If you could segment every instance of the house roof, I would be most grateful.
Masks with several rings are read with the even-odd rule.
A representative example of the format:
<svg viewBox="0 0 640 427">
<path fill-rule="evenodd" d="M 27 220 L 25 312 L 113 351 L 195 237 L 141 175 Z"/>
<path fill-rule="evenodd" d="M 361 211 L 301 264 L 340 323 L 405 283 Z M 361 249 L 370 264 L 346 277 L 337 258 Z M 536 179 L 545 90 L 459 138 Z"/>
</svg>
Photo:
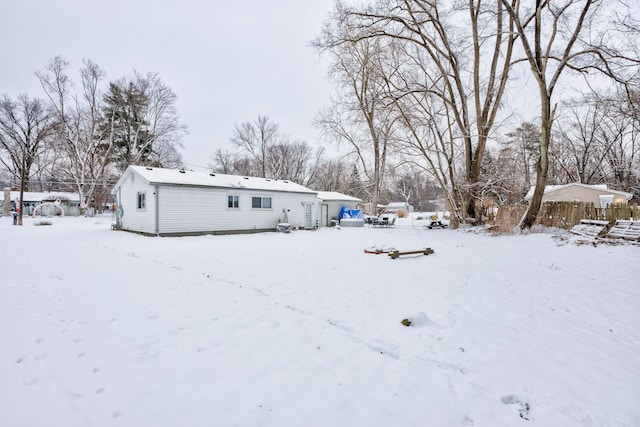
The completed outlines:
<svg viewBox="0 0 640 427">
<path fill-rule="evenodd" d="M 78 193 L 64 192 L 23 192 L 23 200 L 26 202 L 41 202 L 45 200 L 65 200 L 79 202 L 80 198 Z M 20 198 L 20 191 L 10 191 L 10 200 L 14 201 Z"/>
<path fill-rule="evenodd" d="M 570 184 L 556 185 L 549 185 L 545 186 L 544 194 L 548 194 L 568 187 L 575 186 L 591 189 L 604 190 L 608 193 L 616 195 L 624 196 L 628 202 L 634 194 L 616 190 L 609 189 L 606 184 L 594 185 L 585 184 L 581 183 L 568 183 Z M 533 196 L 533 194 L 536 186 L 532 186 L 529 190 L 525 197 L 525 200 L 530 200 Z"/>
<path fill-rule="evenodd" d="M 341 201 L 358 202 L 362 202 L 362 200 L 358 198 L 347 195 L 337 192 L 318 191 L 317 194 L 319 199 L 326 201 Z"/>
<path fill-rule="evenodd" d="M 129 173 L 135 173 L 153 185 L 159 184 L 168 185 L 221 188 L 244 189 L 264 191 L 286 192 L 316 194 L 316 192 L 308 188 L 288 180 L 281 180 L 233 175 L 211 173 L 204 171 L 198 171 L 158 168 L 140 166 L 129 166 L 115 185 L 114 188 L 119 187 Z"/>
<path fill-rule="evenodd" d="M 409 203 L 405 202 L 391 202 L 386 205 L 387 208 L 403 208 L 408 206 L 412 206 Z"/>
</svg>

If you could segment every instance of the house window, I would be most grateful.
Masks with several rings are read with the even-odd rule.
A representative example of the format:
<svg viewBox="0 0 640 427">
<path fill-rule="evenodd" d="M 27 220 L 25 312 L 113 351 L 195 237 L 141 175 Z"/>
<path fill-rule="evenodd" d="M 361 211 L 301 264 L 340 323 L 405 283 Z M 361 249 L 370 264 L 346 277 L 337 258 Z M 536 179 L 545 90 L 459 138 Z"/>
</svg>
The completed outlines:
<svg viewBox="0 0 640 427">
<path fill-rule="evenodd" d="M 261 209 L 270 209 L 271 207 L 271 197 L 252 197 L 252 208 Z"/>
<path fill-rule="evenodd" d="M 138 192 L 137 195 L 137 209 L 146 209 L 146 192 Z"/>
<path fill-rule="evenodd" d="M 239 208 L 239 196 L 235 195 L 229 195 L 228 198 L 228 208 L 232 208 L 237 209 Z"/>
</svg>

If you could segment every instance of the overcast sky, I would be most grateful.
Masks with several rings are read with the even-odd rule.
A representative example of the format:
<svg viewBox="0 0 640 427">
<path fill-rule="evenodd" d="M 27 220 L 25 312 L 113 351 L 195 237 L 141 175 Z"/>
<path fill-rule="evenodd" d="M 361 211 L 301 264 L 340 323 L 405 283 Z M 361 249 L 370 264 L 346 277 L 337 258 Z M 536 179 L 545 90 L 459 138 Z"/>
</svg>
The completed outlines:
<svg viewBox="0 0 640 427">
<path fill-rule="evenodd" d="M 327 103 L 332 89 L 328 81 L 326 64 L 308 44 L 318 34 L 334 0 L 254 0 L 234 1 L 230 0 L 162 2 L 147 0 L 113 0 L 109 2 L 96 2 L 85 0 L 3 0 L 0 17 L 0 52 L 2 59 L 0 70 L 0 93 L 15 97 L 22 92 L 39 98 L 44 96 L 34 72 L 43 69 L 50 58 L 60 55 L 69 62 L 73 80 L 79 83 L 78 71 L 84 59 L 91 59 L 107 72 L 107 81 L 131 75 L 134 69 L 142 73 L 158 72 L 163 82 L 179 96 L 177 107 L 182 121 L 190 129 L 184 140 L 183 159 L 190 166 L 206 166 L 217 148 L 230 148 L 229 139 L 236 123 L 255 120 L 258 115 L 265 115 L 280 126 L 280 130 L 315 146 L 320 136 L 311 123 L 315 114 Z"/>
</svg>

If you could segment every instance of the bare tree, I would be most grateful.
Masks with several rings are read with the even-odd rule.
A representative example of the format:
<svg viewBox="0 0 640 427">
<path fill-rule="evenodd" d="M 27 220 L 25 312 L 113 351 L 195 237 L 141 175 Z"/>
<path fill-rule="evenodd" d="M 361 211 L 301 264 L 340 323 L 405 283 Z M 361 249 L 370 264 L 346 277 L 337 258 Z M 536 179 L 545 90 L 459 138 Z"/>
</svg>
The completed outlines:
<svg viewBox="0 0 640 427">
<path fill-rule="evenodd" d="M 597 184 L 605 182 L 607 178 L 606 173 L 603 168 L 605 160 L 616 139 L 620 136 L 619 133 L 611 133 L 612 129 L 607 126 L 608 117 L 611 113 L 605 103 L 584 97 L 578 100 L 572 101 L 562 105 L 563 114 L 557 115 L 557 131 L 553 133 L 553 141 L 559 148 L 549 157 L 564 174 L 561 180 L 565 182 L 578 182 L 586 184 Z"/>
<path fill-rule="evenodd" d="M 51 134 L 51 116 L 40 99 L 30 99 L 26 94 L 20 94 L 16 102 L 5 94 L 0 101 L 0 149 L 5 152 L 7 159 L 0 156 L 0 160 L 14 178 L 20 179 L 20 203 L 24 202 L 23 193 L 27 191 L 33 166 L 43 154 L 47 148 L 47 140 Z M 18 224 L 22 226 L 23 209 L 19 208 Z"/>
<path fill-rule="evenodd" d="M 620 47 L 622 42 L 627 41 L 627 46 L 633 46 L 634 34 L 637 38 L 637 29 L 622 26 L 623 22 L 613 27 L 604 20 L 605 6 L 609 7 L 611 3 L 598 0 L 536 0 L 534 8 L 529 9 L 519 1 L 511 0 L 500 0 L 515 23 L 515 30 L 519 37 L 524 55 L 524 59 L 537 83 L 540 105 L 541 135 L 540 153 L 536 168 L 536 185 L 530 205 L 518 226 L 523 229 L 531 227 L 535 221 L 540 208 L 548 174 L 550 141 L 555 115 L 555 106 L 552 99 L 561 77 L 568 70 L 584 74 L 594 71 L 622 82 L 625 67 L 632 65 L 637 69 L 638 59 L 623 53 Z M 617 4 L 625 7 L 621 2 Z"/>
<path fill-rule="evenodd" d="M 385 52 L 384 41 L 364 38 L 356 40 L 349 36 L 349 28 L 341 26 L 343 22 L 337 17 L 325 27 L 322 35 L 314 43 L 318 49 L 331 55 L 330 75 L 338 85 L 338 92 L 332 101 L 332 105 L 318 114 L 315 123 L 327 137 L 349 145 L 352 150 L 351 154 L 355 157 L 368 182 L 367 188 L 368 198 L 372 206 L 377 206 L 386 171 L 386 161 L 396 119 L 395 115 L 386 96 L 386 90 L 382 76 L 386 72 L 382 69 Z"/>
<path fill-rule="evenodd" d="M 42 100 L 38 99 L 30 99 L 26 94 L 20 94 L 15 101 L 5 94 L 0 100 L 0 148 L 5 154 L 0 160 L 13 177 L 14 182 L 20 181 L 23 170 L 25 178 L 25 191 L 28 191 L 33 169 L 37 164 L 39 159 L 45 154 L 47 147 L 47 140 L 51 133 L 51 116 Z"/>
<path fill-rule="evenodd" d="M 234 132 L 231 138 L 231 142 L 237 147 L 249 154 L 257 166 L 257 174 L 263 177 L 267 177 L 267 158 L 268 152 L 271 147 L 279 142 L 279 126 L 273 122 L 266 116 L 259 116 L 255 122 L 244 122 L 240 124 L 236 124 Z"/>
<path fill-rule="evenodd" d="M 420 175 L 411 170 L 412 168 L 402 165 L 391 169 L 390 176 L 390 194 L 392 198 L 400 197 L 408 206 L 418 194 L 418 184 L 415 177 Z"/>
<path fill-rule="evenodd" d="M 609 113 L 601 134 L 613 140 L 606 154 L 606 170 L 608 179 L 617 189 L 634 193 L 640 197 L 640 118 L 639 89 L 628 91 L 619 91 L 610 96 L 600 98 Z"/>
<path fill-rule="evenodd" d="M 354 164 L 344 158 L 338 158 L 336 159 L 328 159 L 321 161 L 314 176 L 309 183 L 310 188 L 320 191 L 334 191 L 351 195 L 357 197 L 361 195 L 362 189 L 357 176 L 357 171 L 354 171 Z"/>
<path fill-rule="evenodd" d="M 336 20 L 349 29 L 345 38 L 352 42 L 369 38 L 394 40 L 403 45 L 407 56 L 424 69 L 424 77 L 418 81 L 412 78 L 395 81 L 396 91 L 404 87 L 407 94 L 422 91 L 436 98 L 444 105 L 451 120 L 448 124 L 450 137 L 462 140 L 464 165 L 464 185 L 448 190 L 448 197 L 455 211 L 459 204 L 455 201 L 460 195 L 464 200 L 464 205 L 455 216 L 476 218 L 475 206 L 479 199 L 477 188 L 481 178 L 481 166 L 488 139 L 494 126 L 505 90 L 515 38 L 511 16 L 505 12 L 501 3 L 485 5 L 479 0 L 470 0 L 465 7 L 459 2 L 435 2 L 423 0 L 397 0 L 388 2 L 380 2 L 369 8 L 348 7 L 341 3 L 337 5 Z M 456 194 L 460 189 L 466 194 Z M 403 76 L 400 69 L 396 76 Z M 433 171 L 431 164 L 426 169 Z"/>
<path fill-rule="evenodd" d="M 451 125 L 453 120 L 449 106 L 438 102 L 438 98 L 425 91 L 411 91 L 403 96 L 398 96 L 394 103 L 403 118 L 402 123 L 404 132 L 399 137 L 401 143 L 397 145 L 398 152 L 403 161 L 415 168 L 422 169 L 436 181 L 444 194 L 452 214 L 453 226 L 465 221 L 464 205 L 465 201 L 464 197 L 466 180 L 460 178 L 456 165 L 460 163 L 460 151 L 454 135 L 454 129 Z M 474 187 L 478 186 L 477 182 Z"/>
<path fill-rule="evenodd" d="M 74 94 L 71 80 L 67 73 L 69 63 L 59 56 L 49 61 L 44 72 L 36 73 L 47 96 L 55 116 L 55 145 L 64 153 L 56 169 L 51 171 L 52 175 L 65 182 L 79 194 L 83 213 L 93 198 L 97 188 L 109 186 L 107 180 L 114 140 L 114 130 L 105 131 L 102 127 L 104 121 L 101 112 L 101 95 L 99 85 L 105 73 L 98 65 L 91 61 L 85 61 L 80 73 L 81 77 L 81 91 Z"/>
<path fill-rule="evenodd" d="M 236 146 L 236 151 L 217 150 L 213 162 L 212 169 L 221 173 L 227 173 L 278 179 L 287 179 L 306 186 L 313 181 L 323 157 L 325 151 L 322 147 L 316 150 L 304 141 L 294 139 L 288 135 L 280 133 L 278 125 L 265 116 L 259 116 L 255 122 L 246 122 L 236 125 L 231 140 L 232 144 Z"/>
<path fill-rule="evenodd" d="M 323 153 L 322 149 L 317 150 L 315 157 L 313 149 L 304 141 L 289 140 L 289 138 L 281 138 L 280 142 L 270 146 L 267 151 L 265 160 L 267 172 L 267 176 L 276 179 L 287 179 L 303 185 L 307 185 L 311 181 L 316 172 Z"/>
<path fill-rule="evenodd" d="M 212 162 L 209 166 L 212 172 L 216 173 L 237 175 L 250 176 L 256 176 L 257 167 L 254 160 L 245 153 L 240 153 L 227 150 L 218 149 L 212 159 Z"/>
</svg>

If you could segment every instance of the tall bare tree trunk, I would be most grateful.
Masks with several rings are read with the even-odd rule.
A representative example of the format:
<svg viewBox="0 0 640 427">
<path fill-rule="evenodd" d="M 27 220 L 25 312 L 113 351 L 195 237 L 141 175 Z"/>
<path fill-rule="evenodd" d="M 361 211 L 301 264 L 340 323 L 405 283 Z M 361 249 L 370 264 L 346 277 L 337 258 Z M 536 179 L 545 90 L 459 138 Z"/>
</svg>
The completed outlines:
<svg viewBox="0 0 640 427">
<path fill-rule="evenodd" d="M 541 96 L 541 142 L 539 159 L 536 165 L 536 183 L 533 196 L 528 209 L 521 220 L 519 226 L 521 229 L 530 228 L 534 225 L 542 203 L 542 200 L 547 181 L 548 169 L 548 156 L 553 118 L 553 114 L 550 107 L 550 99 L 546 96 Z M 540 91 L 546 93 L 545 89 L 546 85 L 540 81 Z"/>
</svg>

